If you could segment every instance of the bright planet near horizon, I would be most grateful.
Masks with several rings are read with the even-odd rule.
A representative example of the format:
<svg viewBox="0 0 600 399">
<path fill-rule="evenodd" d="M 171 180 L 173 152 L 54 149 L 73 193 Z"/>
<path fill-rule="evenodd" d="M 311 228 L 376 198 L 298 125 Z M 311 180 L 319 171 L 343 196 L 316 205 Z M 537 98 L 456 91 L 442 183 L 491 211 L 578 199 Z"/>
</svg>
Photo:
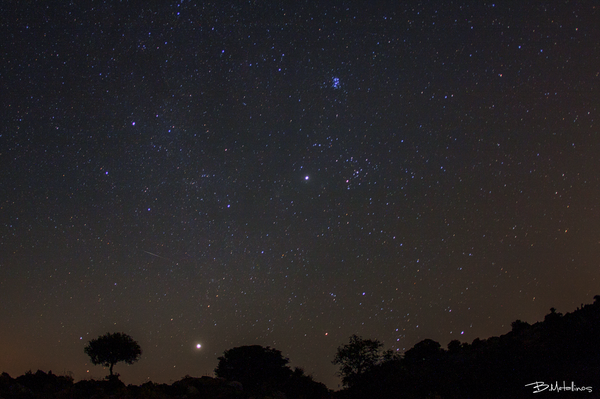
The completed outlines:
<svg viewBox="0 0 600 399">
<path fill-rule="evenodd" d="M 201 347 L 201 344 L 197 344 L 196 347 L 198 349 L 202 348 Z"/>
</svg>

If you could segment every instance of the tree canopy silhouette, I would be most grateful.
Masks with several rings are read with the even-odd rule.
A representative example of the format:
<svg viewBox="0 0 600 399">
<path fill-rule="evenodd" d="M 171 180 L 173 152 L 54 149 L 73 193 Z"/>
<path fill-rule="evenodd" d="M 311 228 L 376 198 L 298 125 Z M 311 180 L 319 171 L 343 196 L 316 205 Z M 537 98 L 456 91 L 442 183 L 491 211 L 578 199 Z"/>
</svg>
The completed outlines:
<svg viewBox="0 0 600 399">
<path fill-rule="evenodd" d="M 98 365 L 102 365 L 109 368 L 110 373 L 109 378 L 113 378 L 113 368 L 115 364 L 122 361 L 131 364 L 139 360 L 142 351 L 138 343 L 132 339 L 129 335 L 122 333 L 108 333 L 90 341 L 84 349 L 84 351 L 90 358 L 93 364 Z"/>
<path fill-rule="evenodd" d="M 384 356 L 381 351 L 383 344 L 378 340 L 364 339 L 354 334 L 350 338 L 350 343 L 337 348 L 337 352 L 332 363 L 340 366 L 340 375 L 345 386 L 351 386 L 356 379 L 358 377 L 382 361 Z"/>
<path fill-rule="evenodd" d="M 215 374 L 219 377 L 225 378 L 232 381 L 239 381 L 247 390 L 256 392 L 261 391 L 268 391 L 285 383 L 292 372 L 288 366 L 289 360 L 283 357 L 280 351 L 269 347 L 265 348 L 259 345 L 254 345 L 250 346 L 243 346 L 230 349 L 224 352 L 223 356 L 218 358 L 219 362 L 215 370 Z"/>
</svg>

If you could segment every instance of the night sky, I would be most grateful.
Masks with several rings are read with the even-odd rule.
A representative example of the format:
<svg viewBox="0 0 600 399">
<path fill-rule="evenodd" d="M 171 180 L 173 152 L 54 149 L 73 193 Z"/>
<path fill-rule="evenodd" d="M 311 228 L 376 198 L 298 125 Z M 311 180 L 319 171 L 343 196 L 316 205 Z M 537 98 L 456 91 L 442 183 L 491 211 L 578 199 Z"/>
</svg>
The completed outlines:
<svg viewBox="0 0 600 399">
<path fill-rule="evenodd" d="M 498 2 L 446 2 L 230 1 L 205 2 L 161 1 L 1 2 L 0 28 L 0 369 L 16 377 L 29 369 L 73 373 L 74 379 L 103 378 L 109 371 L 91 364 L 83 349 L 88 341 L 110 331 L 130 334 L 145 352 L 138 364 L 114 366 L 125 383 L 170 382 L 186 376 L 210 375 L 225 350 L 244 345 L 271 346 L 333 389 L 340 383 L 331 359 L 352 333 L 375 339 L 400 352 L 429 337 L 445 347 L 453 338 L 464 342 L 506 333 L 516 318 L 534 324 L 553 308 L 568 313 L 600 293 L 600 10 L 596 1 Z"/>
</svg>

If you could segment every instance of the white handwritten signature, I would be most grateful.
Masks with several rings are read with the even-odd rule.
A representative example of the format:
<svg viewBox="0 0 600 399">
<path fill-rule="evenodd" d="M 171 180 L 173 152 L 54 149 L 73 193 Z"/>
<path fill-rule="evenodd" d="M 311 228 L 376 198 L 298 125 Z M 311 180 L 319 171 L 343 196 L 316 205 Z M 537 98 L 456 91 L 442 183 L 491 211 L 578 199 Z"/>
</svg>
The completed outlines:
<svg viewBox="0 0 600 399">
<path fill-rule="evenodd" d="M 577 387 L 573 381 L 572 381 L 570 385 L 566 385 L 565 381 L 562 382 L 562 387 L 558 382 L 547 384 L 541 381 L 537 381 L 532 383 L 527 384 L 524 386 L 532 386 L 533 390 L 533 393 L 539 393 L 544 391 L 549 390 L 549 392 L 559 392 L 563 391 L 580 392 L 585 392 L 592 393 L 592 386 L 584 387 Z"/>
</svg>

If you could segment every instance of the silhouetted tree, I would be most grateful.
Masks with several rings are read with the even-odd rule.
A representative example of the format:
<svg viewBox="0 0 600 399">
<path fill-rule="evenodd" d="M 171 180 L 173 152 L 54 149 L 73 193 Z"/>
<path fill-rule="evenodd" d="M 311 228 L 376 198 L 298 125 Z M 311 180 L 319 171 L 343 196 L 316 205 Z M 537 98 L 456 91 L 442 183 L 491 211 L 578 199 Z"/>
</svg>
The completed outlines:
<svg viewBox="0 0 600 399">
<path fill-rule="evenodd" d="M 110 372 L 109 379 L 113 379 L 113 366 L 117 363 L 123 361 L 130 365 L 139 360 L 142 351 L 138 343 L 132 339 L 129 335 L 122 333 L 108 333 L 98 338 L 89 341 L 87 346 L 84 348 L 84 352 L 89 356 L 93 364 L 108 367 Z"/>
<path fill-rule="evenodd" d="M 511 323 L 512 331 L 513 333 L 517 334 L 521 333 L 531 326 L 529 325 L 531 324 L 520 320 L 518 319 Z"/>
<path fill-rule="evenodd" d="M 448 352 L 452 353 L 456 353 L 460 351 L 462 347 L 462 345 L 460 341 L 455 339 L 455 340 L 450 341 L 447 346 L 448 350 Z"/>
<path fill-rule="evenodd" d="M 562 313 L 555 311 L 557 310 L 553 307 L 551 308 L 550 309 L 550 313 L 545 316 L 545 320 L 544 321 L 553 323 L 554 322 L 558 321 L 563 315 Z"/>
<path fill-rule="evenodd" d="M 425 339 L 414 345 L 414 347 L 405 352 L 404 357 L 405 361 L 413 363 L 418 364 L 425 361 L 429 361 L 438 360 L 443 353 L 444 352 L 439 343 L 433 340 L 429 339 Z"/>
<path fill-rule="evenodd" d="M 355 382 L 358 377 L 382 361 L 383 357 L 381 350 L 383 344 L 378 340 L 364 339 L 354 334 L 350 338 L 350 343 L 337 348 L 337 352 L 332 363 L 339 366 L 343 384 L 346 386 L 350 386 Z"/>
<path fill-rule="evenodd" d="M 251 346 L 243 346 L 230 349 L 224 352 L 223 356 L 218 358 L 219 362 L 215 370 L 216 375 L 231 381 L 239 381 L 243 386 L 244 390 L 248 390 L 252 392 L 261 392 L 265 393 L 278 389 L 285 383 L 292 372 L 288 366 L 289 360 L 283 357 L 280 351 L 269 347 L 265 348 L 256 344 Z"/>
</svg>

